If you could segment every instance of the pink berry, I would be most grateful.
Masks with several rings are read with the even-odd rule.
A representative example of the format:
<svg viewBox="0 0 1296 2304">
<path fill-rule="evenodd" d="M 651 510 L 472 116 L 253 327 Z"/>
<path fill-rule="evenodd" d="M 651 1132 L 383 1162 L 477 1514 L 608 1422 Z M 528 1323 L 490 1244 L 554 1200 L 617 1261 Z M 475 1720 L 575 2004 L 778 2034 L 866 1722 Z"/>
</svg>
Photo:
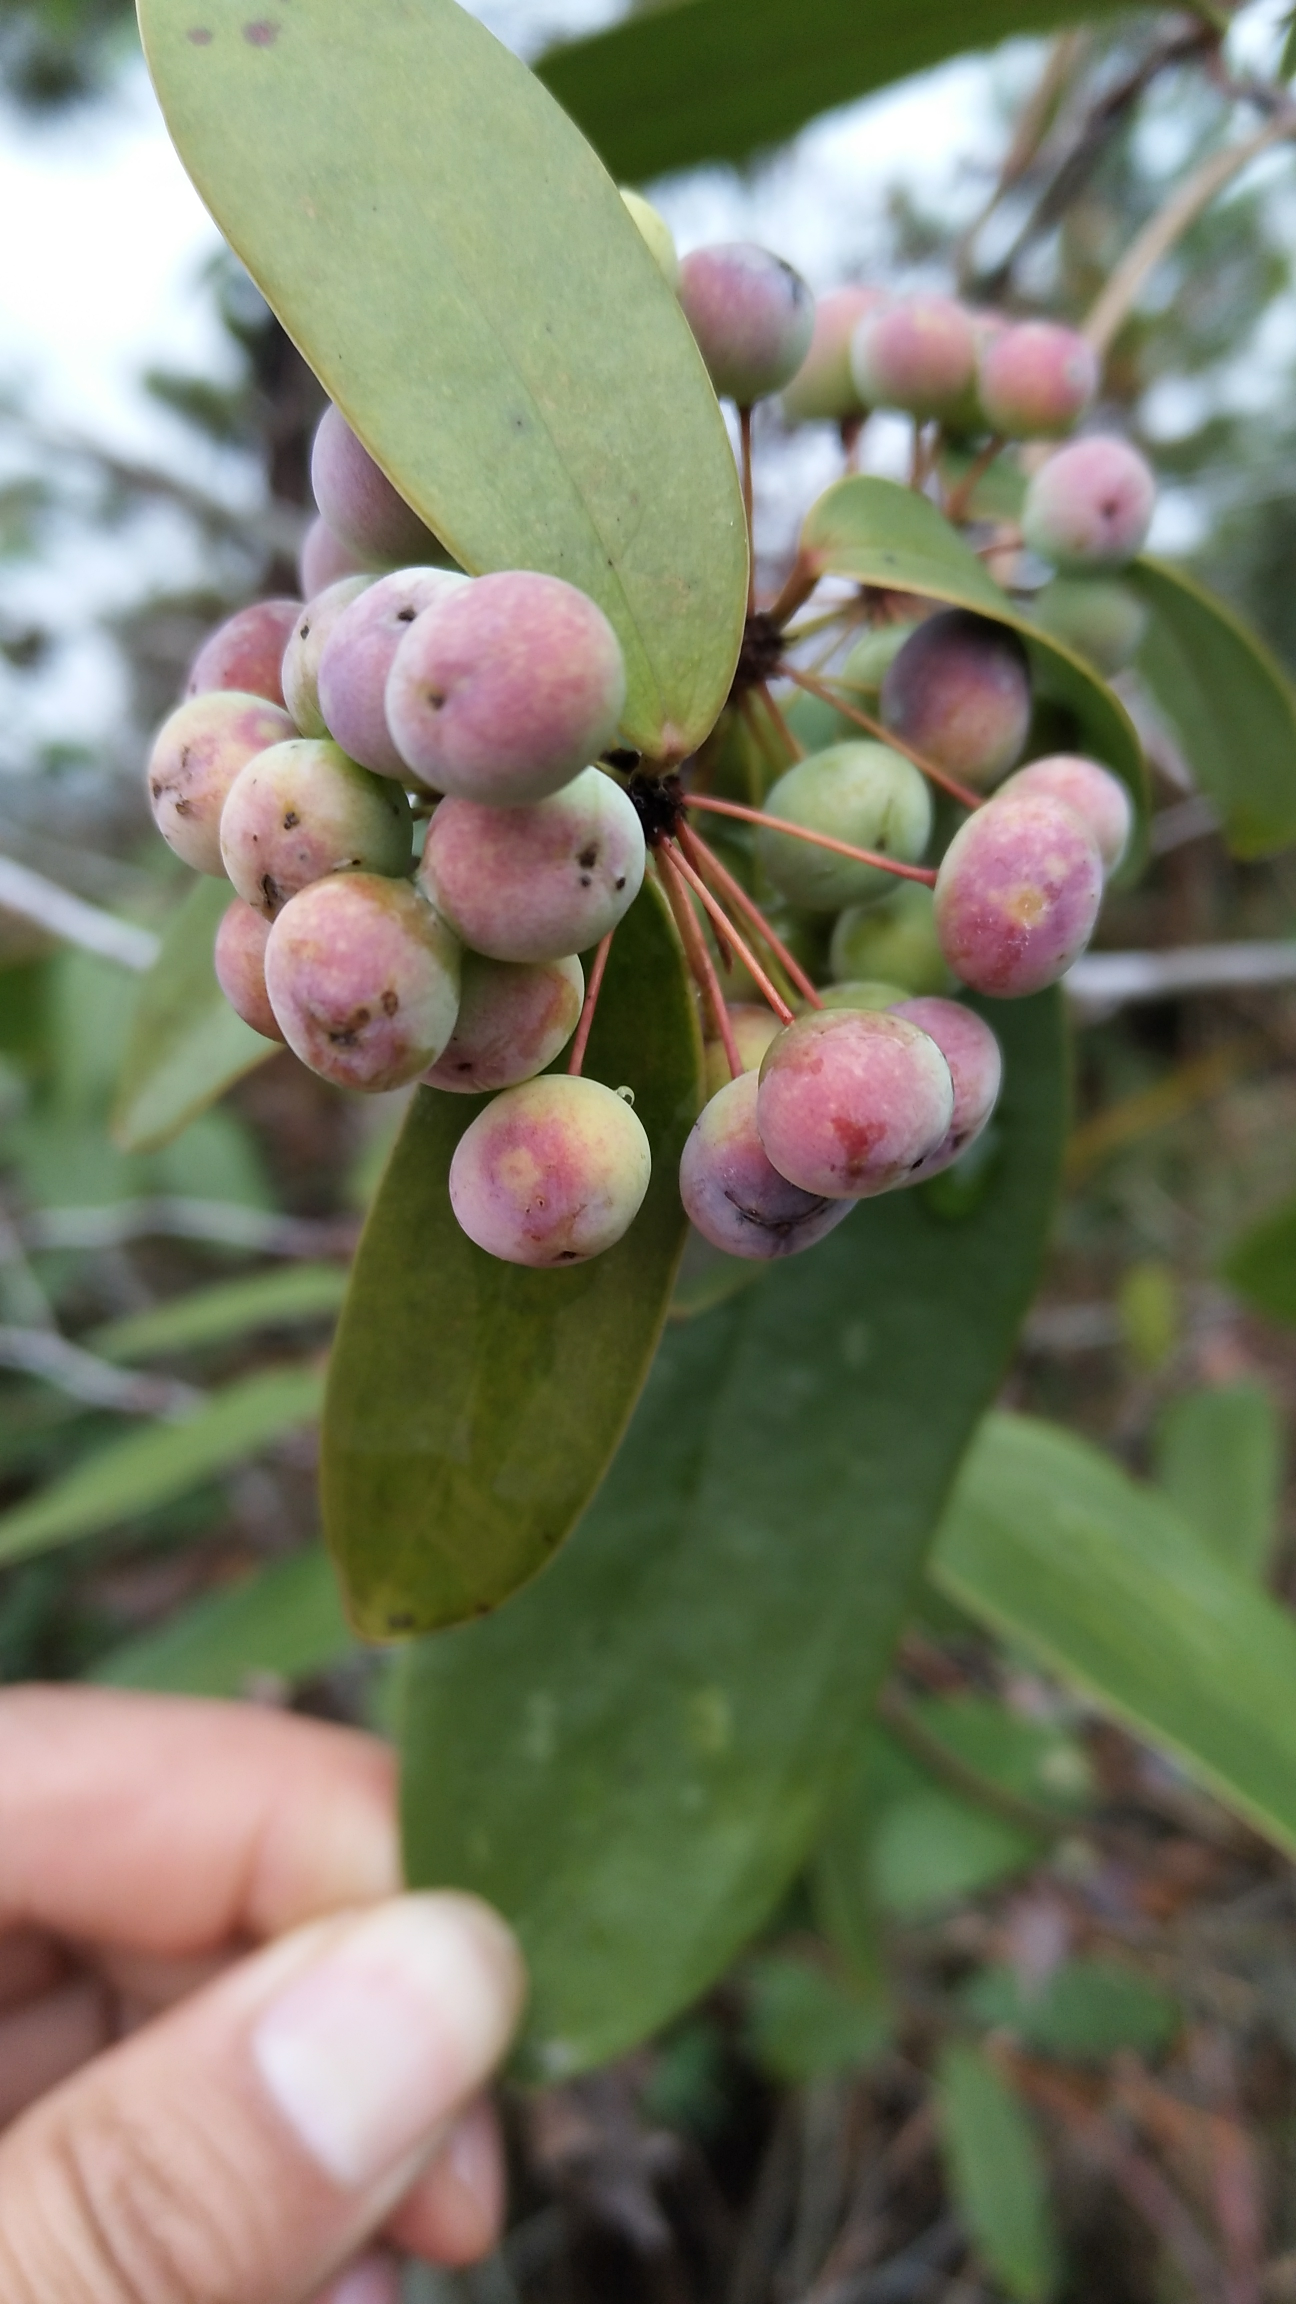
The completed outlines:
<svg viewBox="0 0 1296 2304">
<path fill-rule="evenodd" d="M 982 350 L 978 381 L 979 398 L 986 418 L 994 432 L 1016 439 L 1057 436 L 1068 432 L 1096 397 L 1100 375 L 1099 359 L 1085 338 L 1072 328 L 1045 321 L 1029 321 L 1002 328 Z"/>
<path fill-rule="evenodd" d="M 1031 722 L 1031 690 L 1027 658 L 1022 642 L 1011 628 L 961 609 L 946 609 L 923 621 L 895 656 L 881 683 L 879 715 L 886 727 L 931 762 L 978 788 L 992 783 L 1019 757 Z"/>
<path fill-rule="evenodd" d="M 214 972 L 224 996 L 239 1017 L 263 1037 L 283 1043 L 284 1036 L 271 1007 L 265 981 L 265 951 L 271 924 L 256 909 L 236 897 L 224 914 L 217 931 L 214 949 Z"/>
<path fill-rule="evenodd" d="M 453 1029 L 458 1008 L 460 956 L 455 940 L 428 902 L 407 882 L 357 872 L 315 882 L 287 903 L 270 930 L 265 957 L 266 985 L 284 1039 L 305 1064 L 337 1085 L 366 1092 L 384 1092 L 415 1080 L 441 1054 Z"/>
<path fill-rule="evenodd" d="M 697 1230 L 716 1248 L 748 1260 L 769 1260 L 798 1252 L 820 1240 L 850 1213 L 851 1201 L 812 1194 L 791 1183 L 771 1165 L 757 1132 L 756 1117 L 759 1084 L 756 1072 L 748 1070 L 719 1089 L 706 1104 L 687 1141 L 680 1165 L 680 1192 L 684 1208 Z"/>
<path fill-rule="evenodd" d="M 962 824 L 940 866 L 935 895 L 935 921 L 942 950 L 955 975 L 975 990 L 1001 998 L 1033 993 L 1058 979 L 1085 948 L 1097 919 L 1103 888 L 1102 861 L 1094 835 L 1071 808 L 1048 793 L 1010 792 L 995 797 Z"/>
<path fill-rule="evenodd" d="M 681 261 L 677 293 L 717 394 L 746 408 L 788 384 L 802 365 L 811 344 L 815 300 L 806 283 L 792 267 L 767 250 L 750 242 L 734 242 L 697 249 Z"/>
<path fill-rule="evenodd" d="M 997 1103 L 1002 1080 L 1002 1055 L 995 1034 L 975 1012 L 957 1002 L 938 997 L 920 997 L 897 1003 L 893 1012 L 919 1026 L 937 1043 L 950 1069 L 954 1098 L 951 1122 L 943 1142 L 911 1173 L 910 1182 L 918 1183 L 952 1165 L 986 1125 Z"/>
<path fill-rule="evenodd" d="M 286 645 L 282 665 L 284 700 L 298 733 L 308 737 L 327 737 L 330 732 L 321 711 L 318 688 L 319 665 L 324 647 L 341 615 L 377 581 L 370 573 L 341 577 L 319 594 L 309 599 L 301 610 Z"/>
<path fill-rule="evenodd" d="M 469 579 L 440 568 L 405 568 L 378 580 L 351 601 L 331 623 L 319 649 L 317 679 L 319 714 L 332 736 L 352 758 L 373 772 L 403 780 L 408 772 L 388 729 L 385 700 L 388 677 L 399 646 L 423 610 L 443 593 L 466 586 Z"/>
<path fill-rule="evenodd" d="M 848 286 L 816 299 L 811 342 L 803 362 L 781 395 L 781 408 L 786 421 L 797 424 L 822 418 L 840 422 L 867 412 L 850 367 L 851 338 L 860 322 L 886 301 L 885 290 L 866 286 Z"/>
<path fill-rule="evenodd" d="M 393 661 L 386 694 L 387 721 L 400 756 L 413 773 L 436 790 L 502 806 L 528 804 L 552 794 L 611 745 L 625 700 L 625 668 L 618 639 L 600 608 L 582 592 L 560 579 L 532 571 L 507 571 L 440 591 L 405 634 Z"/>
<path fill-rule="evenodd" d="M 756 1120 L 762 1145 L 778 1172 L 807 1192 L 831 1199 L 869 1197 L 907 1182 L 913 1169 L 945 1140 L 954 1111 L 950 1068 L 935 1041 L 915 1024 L 890 1012 L 835 1008 L 800 1017 L 773 1041 L 762 1065 Z"/>
<path fill-rule="evenodd" d="M 1085 823 L 1096 841 L 1107 874 L 1120 865 L 1127 848 L 1133 824 L 1133 809 L 1127 787 L 1107 769 L 1081 756 L 1060 754 L 1043 757 L 1020 770 L 1001 788 L 1000 797 L 1026 792 L 1049 794 L 1067 805 Z"/>
<path fill-rule="evenodd" d="M 288 713 L 259 696 L 231 690 L 216 690 L 187 700 L 170 715 L 155 738 L 146 773 L 154 818 L 167 844 L 192 869 L 214 877 L 225 877 L 220 845 L 220 818 L 229 792 L 246 763 L 258 753 L 295 733 Z"/>
<path fill-rule="evenodd" d="M 322 516 L 317 516 L 308 528 L 299 552 L 299 579 L 303 599 L 309 601 L 345 576 L 367 572 L 363 557 L 336 535 Z"/>
<path fill-rule="evenodd" d="M 1072 441 L 1052 455 L 1029 482 L 1022 513 L 1022 532 L 1028 547 L 1064 570 L 1121 568 L 1136 556 L 1147 537 L 1155 502 L 1155 478 L 1144 458 L 1123 439 L 1096 435 Z"/>
<path fill-rule="evenodd" d="M 758 1068 L 766 1050 L 781 1028 L 777 1019 L 768 1007 L 746 1002 L 727 1003 L 727 1014 L 730 1027 L 744 1071 L 753 1071 Z M 714 1096 L 732 1077 L 723 1042 L 719 1038 L 707 1040 L 704 1050 L 708 1093 Z"/>
<path fill-rule="evenodd" d="M 270 746 L 248 761 L 228 793 L 221 821 L 221 852 L 227 874 L 240 895 L 271 919 L 302 889 L 331 875 L 359 871 L 396 877 L 408 871 L 412 850 L 412 823 L 408 801 L 400 787 L 361 768 L 330 741 L 297 738 Z"/>
<path fill-rule="evenodd" d="M 528 808 L 503 809 L 456 797 L 441 801 L 432 818 L 419 870 L 430 898 L 467 946 L 492 958 L 517 962 L 543 961 L 590 949 L 626 914 L 643 881 L 646 853 L 640 818 L 619 784 L 592 767 L 558 792 Z"/>
<path fill-rule="evenodd" d="M 320 512 L 337 537 L 370 564 L 408 564 L 427 561 L 435 541 L 425 524 L 394 488 L 335 406 L 327 407 L 315 435 L 311 465 L 312 486 Z"/>
<path fill-rule="evenodd" d="M 605 1251 L 623 1237 L 641 1206 L 650 1180 L 651 1156 L 647 1135 L 627 1100 L 588 1078 L 549 1073 L 504 1091 L 472 1121 L 457 1147 L 450 1167 L 449 1194 L 455 1217 L 468 1237 L 489 1254 L 508 1262 L 544 1268 L 583 1262 Z"/>
<path fill-rule="evenodd" d="M 515 1085 L 544 1071 L 572 1036 L 581 1015 L 585 981 L 579 959 L 573 956 L 542 963 L 519 964 L 495 961 L 466 950 L 463 955 L 459 1012 L 455 1028 L 441 1056 L 424 1076 L 426 1086 L 462 1093 L 490 1092 Z"/>
<path fill-rule="evenodd" d="M 853 377 L 861 397 L 868 406 L 899 409 L 923 419 L 954 415 L 966 400 L 975 375 L 977 342 L 967 310 L 951 299 L 932 295 L 914 295 L 890 301 L 863 319 L 853 335 L 850 359 Z"/>
<path fill-rule="evenodd" d="M 284 651 L 302 608 L 302 602 L 281 598 L 259 601 L 235 613 L 217 628 L 198 652 L 190 668 L 185 691 L 187 698 L 210 691 L 231 689 L 262 697 L 282 707 L 285 701 L 282 688 L 281 668 Z"/>
</svg>

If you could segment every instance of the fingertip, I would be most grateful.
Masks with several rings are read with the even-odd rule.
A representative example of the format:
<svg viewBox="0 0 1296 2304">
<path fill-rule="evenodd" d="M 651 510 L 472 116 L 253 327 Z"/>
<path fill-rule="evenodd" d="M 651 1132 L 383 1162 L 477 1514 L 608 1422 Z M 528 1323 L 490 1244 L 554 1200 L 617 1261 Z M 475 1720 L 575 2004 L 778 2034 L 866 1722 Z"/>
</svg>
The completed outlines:
<svg viewBox="0 0 1296 2304">
<path fill-rule="evenodd" d="M 313 2300 L 313 2304 L 400 2304 L 401 2282 L 398 2268 L 390 2256 L 369 2255 L 353 2265 Z"/>
<path fill-rule="evenodd" d="M 498 2244 L 504 2221 L 506 2194 L 505 2156 L 498 2117 L 492 2104 L 483 2097 L 467 2110 L 387 2226 L 394 2244 L 430 2262 L 449 2267 L 470 2265 L 491 2253 Z"/>
</svg>

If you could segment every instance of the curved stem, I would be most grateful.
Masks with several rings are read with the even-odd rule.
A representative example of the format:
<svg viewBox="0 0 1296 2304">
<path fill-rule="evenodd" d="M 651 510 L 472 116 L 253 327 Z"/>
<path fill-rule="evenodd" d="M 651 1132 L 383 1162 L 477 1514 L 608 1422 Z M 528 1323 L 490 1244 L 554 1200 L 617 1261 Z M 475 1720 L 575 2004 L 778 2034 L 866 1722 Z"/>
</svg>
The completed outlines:
<svg viewBox="0 0 1296 2304">
<path fill-rule="evenodd" d="M 752 977 L 768 1004 L 785 1025 L 793 1021 L 793 1011 L 778 991 L 704 882 L 677 847 L 670 859 L 672 867 L 687 882 L 707 910 L 720 936 L 727 940 Z"/>
<path fill-rule="evenodd" d="M 848 704 L 834 692 L 833 686 L 786 664 L 783 668 L 789 679 L 832 705 L 846 717 L 859 725 L 881 742 L 902 753 L 929 779 L 971 811 L 983 805 L 982 797 L 937 767 L 873 717 Z"/>
<path fill-rule="evenodd" d="M 795 736 L 767 683 L 763 681 L 759 685 L 758 692 L 765 708 L 779 735 L 791 752 L 795 763 L 806 758 L 806 748 Z"/>
<path fill-rule="evenodd" d="M 945 506 L 946 517 L 956 525 L 966 515 L 978 485 L 1004 448 L 1005 440 L 996 434 L 980 451 L 963 477 L 951 491 Z"/>
<path fill-rule="evenodd" d="M 771 927 L 757 904 L 706 842 L 682 822 L 676 835 L 680 847 L 699 872 L 710 879 L 715 892 L 733 908 L 738 910 L 764 942 L 793 985 L 812 1006 L 821 1007 L 823 1002 L 812 981 Z"/>
<path fill-rule="evenodd" d="M 916 881 L 929 887 L 935 887 L 937 876 L 934 870 L 904 864 L 886 855 L 849 844 L 755 809 L 709 796 L 690 795 L 689 808 L 727 815 L 809 843 L 854 860 L 874 866 L 894 876 Z"/>
<path fill-rule="evenodd" d="M 612 929 L 602 940 L 598 946 L 573 1043 L 567 1069 L 569 1076 L 580 1076 L 602 984 L 615 929 Z"/>
<path fill-rule="evenodd" d="M 732 1078 L 738 1077 L 744 1069 L 723 992 L 703 936 L 688 899 L 687 887 L 673 857 L 663 843 L 655 852 L 662 883 L 684 946 L 690 970 L 710 1010 L 715 1034 L 722 1042 Z"/>
</svg>

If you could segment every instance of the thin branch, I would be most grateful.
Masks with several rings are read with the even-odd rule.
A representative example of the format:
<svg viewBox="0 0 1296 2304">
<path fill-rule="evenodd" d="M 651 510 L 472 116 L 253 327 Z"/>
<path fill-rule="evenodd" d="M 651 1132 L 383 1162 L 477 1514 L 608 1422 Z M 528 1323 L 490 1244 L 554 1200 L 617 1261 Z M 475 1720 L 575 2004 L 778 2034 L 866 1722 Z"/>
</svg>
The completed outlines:
<svg viewBox="0 0 1296 2304">
<path fill-rule="evenodd" d="M 744 805 L 694 793 L 689 800 L 689 807 L 713 813 L 728 815 L 780 834 L 784 834 L 856 861 L 874 866 L 897 877 L 916 881 L 928 887 L 935 887 L 937 875 L 933 870 L 901 863 L 881 853 L 855 846 Z"/>
<path fill-rule="evenodd" d="M 785 1026 L 793 1021 L 793 1011 L 776 988 L 740 934 L 726 916 L 721 905 L 677 847 L 671 858 L 673 869 L 682 876 L 702 903 L 718 932 L 732 944 L 735 953 L 752 977 L 766 1002 Z"/>
<path fill-rule="evenodd" d="M 37 925 L 62 942 L 76 946 L 141 974 L 151 968 L 160 950 L 160 939 L 150 931 L 90 904 L 9 857 L 0 855 L 0 909 Z"/>
<path fill-rule="evenodd" d="M 687 887 L 669 849 L 663 843 L 656 851 L 659 872 L 684 945 L 691 972 L 711 1013 L 713 1035 L 722 1043 L 732 1079 L 739 1077 L 744 1069 L 724 994 L 688 896 Z"/>
<path fill-rule="evenodd" d="M 206 1396 L 193 1386 L 173 1380 L 123 1372 L 47 1329 L 0 1327 L 0 1366 L 38 1377 L 86 1404 L 131 1415 L 158 1416 L 173 1420 L 191 1414 Z"/>
<path fill-rule="evenodd" d="M 598 945 L 572 1046 L 567 1070 L 569 1076 L 580 1076 L 602 986 L 615 929 L 611 929 L 603 938 Z"/>
<path fill-rule="evenodd" d="M 759 906 L 706 842 L 685 824 L 681 824 L 676 835 L 678 842 L 697 870 L 709 879 L 716 893 L 742 914 L 781 966 L 792 984 L 812 1006 L 821 1007 L 823 1002 L 812 981 L 770 926 Z"/>
<path fill-rule="evenodd" d="M 960 290 L 966 290 L 973 273 L 972 256 L 978 237 L 1006 195 L 1019 183 L 1037 157 L 1068 89 L 1076 83 L 1090 35 L 1080 29 L 1060 33 L 1051 44 L 1040 80 L 1022 108 L 995 183 L 980 211 L 961 235 L 955 250 L 955 270 Z"/>
<path fill-rule="evenodd" d="M 791 729 L 767 682 L 762 681 L 758 688 L 758 693 L 767 712 L 780 736 L 791 752 L 795 763 L 806 758 L 806 748 L 797 738 Z"/>
<path fill-rule="evenodd" d="M 928 778 L 969 810 L 977 810 L 983 803 L 983 795 L 977 794 L 930 761 L 876 719 L 844 701 L 834 690 L 843 683 L 824 681 L 785 664 L 786 677 L 830 704 L 881 742 L 902 753 Z"/>
<path fill-rule="evenodd" d="M 959 524 L 967 514 L 977 487 L 1004 448 L 1005 440 L 997 435 L 990 439 L 977 455 L 961 479 L 950 492 L 945 507 L 946 518 L 952 523 Z"/>
</svg>

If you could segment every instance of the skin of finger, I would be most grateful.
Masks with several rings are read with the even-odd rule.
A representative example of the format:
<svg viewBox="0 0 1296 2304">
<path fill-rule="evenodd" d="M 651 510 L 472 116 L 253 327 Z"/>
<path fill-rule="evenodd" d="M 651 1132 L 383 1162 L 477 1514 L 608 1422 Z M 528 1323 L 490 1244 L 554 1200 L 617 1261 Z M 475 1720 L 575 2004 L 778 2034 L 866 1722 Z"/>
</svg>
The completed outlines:
<svg viewBox="0 0 1296 2304">
<path fill-rule="evenodd" d="M 63 1948 L 42 1932 L 29 1929 L 16 1929 L 7 1934 L 0 1934 L 0 2013 L 42 1996 L 53 1988 L 67 1974 L 69 1963 Z"/>
<path fill-rule="evenodd" d="M 430 2262 L 449 2267 L 471 2265 L 490 2253 L 498 2243 L 504 2220 L 506 2176 L 502 2135 L 494 2106 L 484 2097 L 469 2108 L 388 2223 L 385 2231 L 395 2246 Z"/>
<path fill-rule="evenodd" d="M 108 2044 L 114 2033 L 109 1995 L 101 1982 L 88 1976 L 67 1982 L 22 2009 L 0 2017 L 0 2129 Z"/>
<path fill-rule="evenodd" d="M 239 1938 L 265 1939 L 318 1914 L 395 1893 L 400 1884 L 392 1754 L 375 1739 L 355 1731 L 251 1707 L 109 1690 L 35 1687 L 0 1691 L 0 1929 L 27 1926 L 165 1956 L 193 1956 Z"/>
</svg>

